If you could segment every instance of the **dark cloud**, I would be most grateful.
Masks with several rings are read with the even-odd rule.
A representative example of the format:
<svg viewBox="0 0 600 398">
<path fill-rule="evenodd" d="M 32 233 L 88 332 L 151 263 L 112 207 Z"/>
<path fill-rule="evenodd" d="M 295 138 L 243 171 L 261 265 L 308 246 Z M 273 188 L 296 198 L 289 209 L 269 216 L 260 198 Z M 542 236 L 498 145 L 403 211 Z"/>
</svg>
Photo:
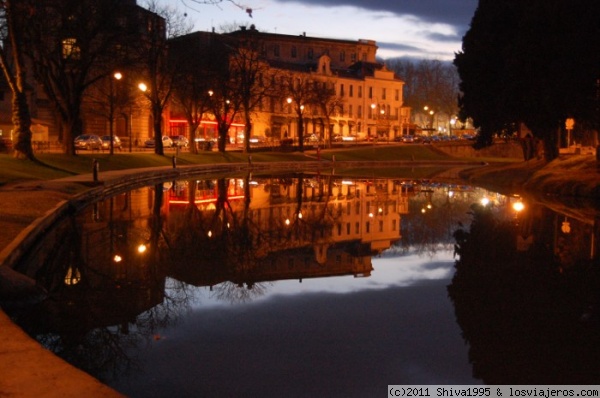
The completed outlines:
<svg viewBox="0 0 600 398">
<path fill-rule="evenodd" d="M 422 48 L 414 46 L 401 44 L 400 43 L 390 42 L 383 42 L 379 41 L 378 43 L 377 41 L 377 46 L 381 49 L 408 52 L 419 52 L 423 51 Z"/>
<path fill-rule="evenodd" d="M 281 3 L 295 3 L 329 7 L 346 6 L 352 6 L 371 11 L 383 11 L 390 12 L 399 16 L 414 16 L 420 21 L 432 23 L 444 23 L 455 27 L 461 38 L 469 25 L 479 0 L 371 0 L 276 0 Z"/>
</svg>

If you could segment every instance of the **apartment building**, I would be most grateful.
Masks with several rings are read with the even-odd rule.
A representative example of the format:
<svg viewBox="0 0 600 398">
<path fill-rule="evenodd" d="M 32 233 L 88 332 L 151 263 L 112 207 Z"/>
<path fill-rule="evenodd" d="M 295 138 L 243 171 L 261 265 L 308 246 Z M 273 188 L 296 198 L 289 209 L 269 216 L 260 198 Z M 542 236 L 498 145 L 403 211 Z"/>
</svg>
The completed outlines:
<svg viewBox="0 0 600 398">
<path fill-rule="evenodd" d="M 305 80 L 334 87 L 337 104 L 335 111 L 326 116 L 315 104 L 302 105 L 302 114 L 298 116 L 293 99 L 275 95 L 265 99 L 252 115 L 252 135 L 276 141 L 284 138 L 299 139 L 298 118 L 302 118 L 304 137 L 327 140 L 330 133 L 335 139 L 362 140 L 376 139 L 391 140 L 401 135 L 408 125 L 411 109 L 403 106 L 403 81 L 376 59 L 377 46 L 375 41 L 361 39 L 356 41 L 309 37 L 304 34 L 298 36 L 260 32 L 253 26 L 222 35 L 211 32 L 197 32 L 176 39 L 178 43 L 187 42 L 186 47 L 201 52 L 202 45 L 219 40 L 232 44 L 252 40 L 260 54 L 261 60 L 267 64 L 273 76 L 289 76 L 295 80 Z M 177 106 L 170 109 L 170 129 L 174 135 L 187 133 L 187 123 Z M 200 128 L 200 135 L 212 139 L 216 135 L 215 120 L 208 114 Z M 231 137 L 236 137 L 244 132 L 244 123 L 239 115 L 232 125 Z"/>
</svg>

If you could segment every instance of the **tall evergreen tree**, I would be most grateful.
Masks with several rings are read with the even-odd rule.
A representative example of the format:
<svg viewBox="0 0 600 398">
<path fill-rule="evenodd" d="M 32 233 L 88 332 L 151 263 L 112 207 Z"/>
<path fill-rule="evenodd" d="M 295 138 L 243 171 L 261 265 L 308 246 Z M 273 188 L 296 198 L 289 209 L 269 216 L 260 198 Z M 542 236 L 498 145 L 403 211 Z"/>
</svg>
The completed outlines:
<svg viewBox="0 0 600 398">
<path fill-rule="evenodd" d="M 510 0 L 480 0 L 469 30 L 464 38 L 462 51 L 456 55 L 455 62 L 461 78 L 461 91 L 460 104 L 462 117 L 471 116 L 480 130 L 479 145 L 490 145 L 492 136 L 508 126 L 522 122 L 530 128 L 535 137 L 543 141 L 545 158 L 550 161 L 558 156 L 559 133 L 567 118 L 573 117 L 583 126 L 598 129 L 598 80 L 600 76 L 600 57 L 597 50 L 600 46 L 600 3 L 593 0 L 579 0 L 571 2 L 560 0 L 530 0 L 525 2 Z"/>
</svg>

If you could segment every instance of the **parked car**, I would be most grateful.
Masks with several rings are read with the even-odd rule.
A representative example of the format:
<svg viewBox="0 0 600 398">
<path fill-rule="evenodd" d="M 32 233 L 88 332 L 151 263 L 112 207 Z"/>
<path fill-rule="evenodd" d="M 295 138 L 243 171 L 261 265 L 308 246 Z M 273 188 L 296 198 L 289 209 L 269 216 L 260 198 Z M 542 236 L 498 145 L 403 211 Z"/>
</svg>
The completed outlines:
<svg viewBox="0 0 600 398">
<path fill-rule="evenodd" d="M 251 136 L 249 140 L 251 144 L 262 144 L 266 142 L 266 137 L 262 136 Z"/>
<path fill-rule="evenodd" d="M 166 136 L 162 136 L 163 149 L 164 148 L 170 148 L 174 146 L 173 142 L 170 137 Z M 155 140 L 154 138 L 150 138 L 145 141 L 144 142 L 144 146 L 147 148 L 154 148 L 156 144 L 155 145 Z"/>
<path fill-rule="evenodd" d="M 98 135 L 90 134 L 86 134 L 75 137 L 74 144 L 75 149 L 84 149 L 88 150 L 97 149 L 102 149 L 103 144 L 101 139 Z"/>
<path fill-rule="evenodd" d="M 317 143 L 320 141 L 319 136 L 315 134 L 311 134 L 304 137 L 304 142 L 308 144 L 312 144 Z"/>
<path fill-rule="evenodd" d="M 181 148 L 186 148 L 189 146 L 189 142 L 188 138 L 182 135 L 178 135 L 176 136 L 172 136 L 168 137 L 173 141 L 173 146 Z"/>
<path fill-rule="evenodd" d="M 163 147 L 168 148 L 174 147 L 174 143 L 172 139 L 170 137 L 166 136 L 162 136 L 162 139 Z"/>
<path fill-rule="evenodd" d="M 101 137 L 102 143 L 102 149 L 109 150 L 110 148 L 110 135 L 106 135 Z M 121 141 L 119 137 L 113 135 L 113 148 L 121 150 L 122 146 Z"/>
</svg>

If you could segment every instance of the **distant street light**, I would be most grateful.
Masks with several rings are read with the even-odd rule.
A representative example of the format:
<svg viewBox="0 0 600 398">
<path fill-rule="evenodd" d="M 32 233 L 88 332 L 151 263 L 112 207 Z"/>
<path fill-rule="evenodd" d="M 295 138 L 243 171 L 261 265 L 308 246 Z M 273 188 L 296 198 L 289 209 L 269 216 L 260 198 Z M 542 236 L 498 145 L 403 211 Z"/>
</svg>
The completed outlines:
<svg viewBox="0 0 600 398">
<path fill-rule="evenodd" d="M 114 154 L 114 125 L 116 101 L 117 93 L 114 87 L 113 81 L 111 78 L 109 81 L 110 92 L 109 95 L 109 138 L 110 141 L 109 146 L 109 154 L 112 155 Z M 115 72 L 113 75 L 113 78 L 118 81 L 122 79 L 123 75 L 119 72 Z"/>
</svg>

